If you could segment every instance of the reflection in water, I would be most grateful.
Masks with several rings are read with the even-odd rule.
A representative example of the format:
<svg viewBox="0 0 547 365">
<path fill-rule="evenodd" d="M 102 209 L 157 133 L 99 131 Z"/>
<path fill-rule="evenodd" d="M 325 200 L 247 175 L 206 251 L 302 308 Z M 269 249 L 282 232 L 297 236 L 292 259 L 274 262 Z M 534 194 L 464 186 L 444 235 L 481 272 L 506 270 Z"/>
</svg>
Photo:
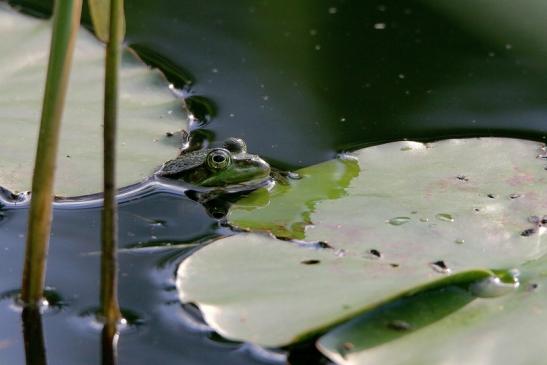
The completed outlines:
<svg viewBox="0 0 547 365">
<path fill-rule="evenodd" d="M 40 311 L 40 308 L 24 307 L 21 314 L 23 330 L 26 364 L 28 365 L 46 365 L 47 363 L 42 324 L 42 319 Z"/>
<path fill-rule="evenodd" d="M 215 364 L 238 365 L 283 364 L 281 357 L 272 359 L 257 357 L 256 352 L 243 351 L 244 345 L 237 343 L 226 344 L 210 340 L 211 330 L 205 326 L 198 331 L 184 320 L 185 308 L 181 306 L 174 285 L 174 274 L 180 261 L 198 247 L 194 242 L 207 242 L 216 237 L 233 233 L 209 214 L 204 206 L 186 197 L 184 188 L 152 183 L 141 189 L 124 190 L 120 195 L 119 216 L 119 298 L 123 316 L 129 324 L 121 330 L 117 348 L 107 344 L 116 344 L 115 337 L 103 337 L 103 324 L 96 320 L 99 294 L 100 240 L 99 229 L 101 206 L 99 196 L 90 196 L 83 200 L 67 199 L 55 202 L 47 279 L 47 284 L 55 287 L 55 296 L 47 297 L 48 302 L 63 303 L 60 307 L 48 312 L 43 319 L 44 338 L 49 362 L 53 364 L 97 365 L 103 360 L 116 359 L 119 365 L 160 363 L 164 364 L 183 363 L 192 365 Z M 4 205 L 4 219 L 0 221 L 0 287 L 0 316 L 0 344 L 8 344 L 0 351 L 0 364 L 24 364 L 25 357 L 19 312 L 13 310 L 13 297 L 18 292 L 10 290 L 19 286 L 27 216 L 28 203 L 6 193 L 3 197 Z M 99 351 L 103 343 L 105 352 Z M 217 214 L 223 210 L 216 209 Z"/>
<path fill-rule="evenodd" d="M 102 346 L 102 358 L 101 365 L 117 365 L 117 345 L 119 334 L 117 331 L 116 325 L 112 325 L 111 323 L 106 323 L 103 328 L 102 333 L 101 340 Z"/>
</svg>

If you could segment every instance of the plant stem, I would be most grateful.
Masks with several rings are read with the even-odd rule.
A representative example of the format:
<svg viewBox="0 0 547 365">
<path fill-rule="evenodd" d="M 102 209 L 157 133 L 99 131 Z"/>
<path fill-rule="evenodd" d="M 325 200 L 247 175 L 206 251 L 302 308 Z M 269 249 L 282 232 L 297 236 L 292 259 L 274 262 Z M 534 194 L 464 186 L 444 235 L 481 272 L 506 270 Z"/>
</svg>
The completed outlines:
<svg viewBox="0 0 547 365">
<path fill-rule="evenodd" d="M 47 252 L 52 218 L 52 205 L 54 180 L 60 128 L 74 47 L 80 22 L 82 0 L 56 0 L 54 8 L 53 25 L 48 67 L 43 103 L 39 136 L 32 185 L 32 195 L 27 234 L 26 247 L 21 299 L 28 307 L 39 307 L 43 292 Z"/>
<path fill-rule="evenodd" d="M 112 326 L 121 318 L 117 297 L 117 214 L 115 169 L 116 165 L 116 137 L 118 105 L 118 73 L 121 55 L 121 48 L 123 37 L 123 0 L 112 0 L 110 4 L 110 15 L 109 38 L 107 45 L 106 56 L 105 84 L 104 131 L 104 147 L 103 151 L 104 165 L 104 205 L 102 219 L 102 250 L 101 273 L 101 301 L 102 311 L 106 324 Z"/>
</svg>

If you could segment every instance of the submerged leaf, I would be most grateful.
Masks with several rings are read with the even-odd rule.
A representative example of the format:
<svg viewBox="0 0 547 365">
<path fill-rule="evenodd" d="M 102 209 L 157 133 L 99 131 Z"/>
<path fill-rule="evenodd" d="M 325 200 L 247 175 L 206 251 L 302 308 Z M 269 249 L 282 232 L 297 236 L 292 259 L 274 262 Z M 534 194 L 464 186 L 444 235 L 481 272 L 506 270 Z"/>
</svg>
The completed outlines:
<svg viewBox="0 0 547 365">
<path fill-rule="evenodd" d="M 229 338 L 252 341 L 268 346 L 285 345 L 429 284 L 450 274 L 459 275 L 475 269 L 510 269 L 540 257 L 547 252 L 545 228 L 529 221 L 528 217 L 543 215 L 547 210 L 547 176 L 542 159 L 536 158 L 544 147 L 537 142 L 496 138 L 441 141 L 427 145 L 411 142 L 397 142 L 364 149 L 353 153 L 360 166 L 359 175 L 351 180 L 343 194 L 312 199 L 313 207 L 308 206 L 306 189 L 322 184 L 320 175 L 309 174 L 277 195 L 273 195 L 269 204 L 253 212 L 247 200 L 248 218 L 255 214 L 253 225 L 276 232 L 279 221 L 270 223 L 261 217 L 288 217 L 283 221 L 287 228 L 305 211 L 309 212 L 308 225 L 299 236 L 310 243 L 292 243 L 257 234 L 242 234 L 213 242 L 183 262 L 178 271 L 178 288 L 182 302 L 195 302 L 200 306 L 207 321 L 219 332 Z M 523 236 L 521 231 L 536 227 L 534 234 Z"/>
<path fill-rule="evenodd" d="M 271 232 L 279 237 L 294 238 L 304 238 L 305 227 L 310 224 L 310 215 L 314 210 L 316 202 L 329 199 L 337 199 L 345 194 L 345 189 L 359 173 L 359 167 L 356 160 L 334 160 L 299 170 L 300 180 L 288 180 L 289 184 L 277 184 L 271 192 L 264 190 L 259 190 L 240 200 L 230 209 L 229 218 L 230 223 L 238 227 Z"/>
<path fill-rule="evenodd" d="M 392 305 L 383 307 L 376 311 L 351 321 L 335 329 L 318 340 L 318 347 L 323 353 L 338 364 L 349 365 L 386 363 L 393 364 L 443 364 L 447 363 L 470 364 L 538 364 L 543 362 L 547 353 L 544 345 L 547 338 L 544 324 L 547 320 L 547 311 L 543 310 L 547 301 L 547 292 L 543 289 L 547 284 L 545 273 L 545 258 L 524 266 L 519 292 L 493 299 L 478 299 L 463 306 L 470 294 L 453 289 L 422 294 Z M 410 323 L 411 330 L 397 333 L 384 325 L 394 318 Z M 351 344 L 350 348 L 344 344 Z"/>
<path fill-rule="evenodd" d="M 29 190 L 35 154 L 50 36 L 50 22 L 21 15 L 5 6 L 0 6 L 0 30 L 4 37 L 0 44 L 0 78 L 2 85 L 0 92 L 0 126 L 2 133 L 0 144 L 0 186 L 17 191 Z M 177 149 L 165 133 L 187 128 L 186 116 L 181 103 L 172 94 L 162 74 L 149 68 L 127 49 L 123 56 L 120 72 L 120 79 L 117 180 L 119 186 L 130 185 L 148 176 L 164 162 L 177 155 Z M 70 81 L 61 132 L 55 187 L 56 195 L 68 196 L 95 193 L 102 190 L 102 128 L 104 61 L 104 46 L 85 29 L 81 29 L 76 44 Z"/>
</svg>

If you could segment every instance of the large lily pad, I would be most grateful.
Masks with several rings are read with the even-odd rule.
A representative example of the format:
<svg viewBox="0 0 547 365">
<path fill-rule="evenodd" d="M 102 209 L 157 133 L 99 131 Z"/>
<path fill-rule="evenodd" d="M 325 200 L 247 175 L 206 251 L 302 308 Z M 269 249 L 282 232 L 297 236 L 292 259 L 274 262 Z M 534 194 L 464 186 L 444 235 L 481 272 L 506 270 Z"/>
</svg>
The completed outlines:
<svg viewBox="0 0 547 365">
<path fill-rule="evenodd" d="M 544 230 L 531 217 L 547 213 L 547 172 L 544 168 L 544 147 L 536 142 L 508 139 L 484 138 L 443 141 L 427 145 L 411 142 L 399 142 L 363 149 L 352 154 L 360 166 L 360 175 L 352 179 L 344 196 L 315 201 L 307 219 L 303 238 L 311 243 L 296 243 L 277 240 L 266 235 L 249 234 L 234 236 L 214 242 L 183 262 L 178 271 L 178 287 L 182 302 L 197 302 L 211 326 L 227 337 L 255 342 L 268 346 L 285 345 L 440 279 L 449 273 L 460 274 L 475 269 L 509 269 L 538 258 L 547 252 Z M 297 198 L 299 187 L 310 185 L 316 175 L 303 174 L 303 179 L 293 183 L 291 194 Z M 259 228 L 275 231 L 282 222 L 276 220 L 269 229 L 266 222 L 260 222 Z M 288 210 L 286 223 L 293 228 L 296 214 Z M 256 210 L 278 209 L 273 197 L 270 203 Z M 252 215 L 250 196 L 246 201 L 244 214 Z"/>
<path fill-rule="evenodd" d="M 51 29 L 50 22 L 21 15 L 3 4 L 0 8 L 0 30 L 2 37 L 0 44 L 0 127 L 2 131 L 2 139 L 0 143 L 0 186 L 19 191 L 30 190 L 30 186 L 47 64 Z M 176 143 L 166 136 L 167 131 L 173 132 L 188 127 L 180 101 L 169 90 L 168 83 L 159 71 L 150 69 L 130 51 L 126 50 L 123 57 L 120 73 L 120 89 L 118 155 L 118 184 L 122 186 L 137 182 L 148 176 L 160 165 L 177 154 Z M 104 46 L 85 29 L 81 29 L 77 40 L 62 128 L 55 189 L 57 195 L 77 195 L 99 192 L 102 188 L 102 128 L 104 57 Z"/>
</svg>

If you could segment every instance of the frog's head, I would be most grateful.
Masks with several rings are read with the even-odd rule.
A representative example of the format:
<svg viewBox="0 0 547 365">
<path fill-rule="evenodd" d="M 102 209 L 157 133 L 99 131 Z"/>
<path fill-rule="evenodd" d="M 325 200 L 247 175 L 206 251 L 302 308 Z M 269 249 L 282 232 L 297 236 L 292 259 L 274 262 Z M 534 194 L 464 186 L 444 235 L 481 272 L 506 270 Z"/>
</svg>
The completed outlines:
<svg viewBox="0 0 547 365">
<path fill-rule="evenodd" d="M 221 147 L 189 152 L 180 156 L 176 159 L 167 162 L 158 173 L 161 176 L 165 176 L 180 179 L 192 184 L 205 187 L 221 187 L 226 188 L 234 185 L 251 188 L 254 186 L 259 186 L 269 178 L 270 170 L 270 165 L 258 156 L 247 153 L 246 143 L 243 140 L 235 138 L 228 138 Z"/>
<path fill-rule="evenodd" d="M 246 185 L 259 184 L 269 177 L 270 171 L 270 165 L 258 156 L 244 152 L 235 153 L 225 148 L 215 148 L 208 151 L 205 166 L 201 169 L 206 169 L 207 173 L 201 174 L 203 178 L 199 181 L 193 182 L 198 185 L 208 187 L 237 185 L 241 184 Z"/>
</svg>

